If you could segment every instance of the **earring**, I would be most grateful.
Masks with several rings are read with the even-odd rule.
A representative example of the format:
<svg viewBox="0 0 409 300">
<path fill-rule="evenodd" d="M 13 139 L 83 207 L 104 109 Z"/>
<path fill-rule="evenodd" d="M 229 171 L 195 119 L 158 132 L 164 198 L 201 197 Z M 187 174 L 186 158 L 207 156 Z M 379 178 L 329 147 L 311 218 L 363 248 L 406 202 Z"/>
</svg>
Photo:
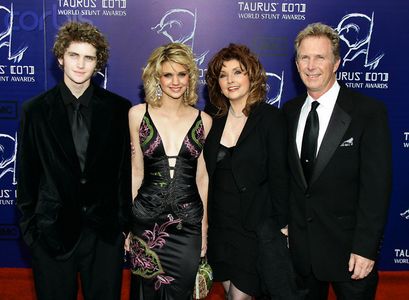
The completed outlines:
<svg viewBox="0 0 409 300">
<path fill-rule="evenodd" d="M 162 97 L 163 93 L 161 87 L 159 83 L 156 83 L 156 95 L 158 99 Z"/>
<path fill-rule="evenodd" d="M 187 101 L 189 96 L 189 87 L 187 87 L 185 92 L 184 95 L 184 100 Z"/>
</svg>

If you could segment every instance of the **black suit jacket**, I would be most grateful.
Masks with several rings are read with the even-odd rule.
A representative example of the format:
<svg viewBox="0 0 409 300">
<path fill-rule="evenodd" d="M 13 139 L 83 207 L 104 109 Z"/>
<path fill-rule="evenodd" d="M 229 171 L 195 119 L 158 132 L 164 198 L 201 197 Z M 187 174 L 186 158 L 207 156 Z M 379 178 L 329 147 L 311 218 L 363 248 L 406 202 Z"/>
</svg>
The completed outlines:
<svg viewBox="0 0 409 300">
<path fill-rule="evenodd" d="M 66 110 L 63 103 L 59 85 L 43 94 L 23 104 L 19 136 L 18 159 L 18 194 L 17 205 L 22 214 L 20 222 L 23 237 L 29 247 L 38 241 L 53 256 L 63 256 L 71 251 L 77 242 L 84 226 L 93 228 L 101 238 L 108 242 L 114 241 L 120 232 L 127 229 L 131 202 L 130 142 L 128 124 L 128 111 L 131 105 L 130 101 L 96 86 L 92 100 L 92 118 L 84 172 L 81 170 L 73 140 Z"/>
<path fill-rule="evenodd" d="M 330 281 L 349 280 L 351 275 L 348 271 L 349 254 L 354 253 L 373 260 L 376 259 L 386 219 L 391 189 L 391 143 L 386 110 L 383 104 L 342 86 L 316 159 L 311 181 L 307 183 L 304 177 L 296 145 L 296 133 L 300 111 L 307 95 L 302 95 L 283 105 L 289 128 L 289 162 L 291 173 L 289 237 L 291 251 L 296 270 L 305 276 L 312 269 L 317 279 Z"/>
<path fill-rule="evenodd" d="M 279 110 L 265 103 L 260 103 L 251 112 L 236 145 L 232 158 L 232 169 L 234 178 L 240 193 L 240 209 L 243 226 L 249 230 L 255 231 L 266 217 L 273 216 L 278 229 L 287 225 L 288 193 L 288 176 L 286 160 L 287 152 L 285 119 Z M 209 176 L 209 190 L 208 201 L 209 227 L 212 222 L 213 176 L 216 166 L 217 153 L 220 146 L 220 141 L 226 121 L 227 115 L 220 118 L 214 118 L 212 127 L 207 137 L 204 149 L 204 155 Z"/>
</svg>

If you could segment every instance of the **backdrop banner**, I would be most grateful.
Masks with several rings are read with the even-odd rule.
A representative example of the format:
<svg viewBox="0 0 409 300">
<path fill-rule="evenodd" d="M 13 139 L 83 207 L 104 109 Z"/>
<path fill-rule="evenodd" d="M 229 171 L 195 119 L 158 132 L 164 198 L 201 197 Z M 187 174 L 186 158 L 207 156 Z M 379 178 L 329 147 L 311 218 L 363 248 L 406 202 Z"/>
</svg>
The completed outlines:
<svg viewBox="0 0 409 300">
<path fill-rule="evenodd" d="M 102 86 L 129 99 L 135 104 L 143 101 L 141 73 L 148 57 L 154 48 L 170 42 L 180 42 L 190 46 L 195 54 L 200 73 L 199 88 L 199 108 L 203 108 L 207 100 L 205 77 L 209 60 L 221 48 L 231 43 L 246 44 L 258 55 L 267 72 L 268 78 L 268 95 L 267 102 L 278 107 L 304 90 L 295 67 L 293 42 L 297 33 L 309 23 L 322 22 L 331 26 L 340 33 L 342 61 L 336 78 L 347 86 L 384 102 L 388 109 L 393 142 L 393 190 L 388 221 L 380 254 L 379 270 L 409 270 L 409 188 L 409 103 L 404 95 L 409 83 L 409 77 L 405 74 L 409 67 L 409 60 L 401 58 L 409 45 L 409 27 L 405 21 L 409 5 L 406 0 L 385 1 L 381 0 L 364 1 L 286 0 L 265 1 L 173 0 L 162 1 L 122 0 L 0 0 L 0 267 L 30 267 L 29 251 L 22 241 L 18 226 L 16 166 L 17 131 L 22 103 L 56 85 L 62 78 L 62 73 L 52 52 L 53 43 L 58 27 L 70 20 L 89 22 L 99 27 L 110 42 L 110 57 L 108 66 L 95 76 L 95 81 Z"/>
</svg>

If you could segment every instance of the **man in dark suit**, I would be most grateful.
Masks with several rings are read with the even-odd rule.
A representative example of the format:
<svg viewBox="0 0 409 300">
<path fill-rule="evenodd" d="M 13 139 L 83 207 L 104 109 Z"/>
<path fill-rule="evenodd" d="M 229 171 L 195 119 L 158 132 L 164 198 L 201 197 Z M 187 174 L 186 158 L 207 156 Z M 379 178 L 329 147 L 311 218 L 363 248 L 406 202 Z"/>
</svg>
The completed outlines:
<svg viewBox="0 0 409 300">
<path fill-rule="evenodd" d="M 335 73 L 340 63 L 339 38 L 337 33 L 327 25 L 316 23 L 308 26 L 298 34 L 295 43 L 297 69 L 308 92 L 284 104 L 284 110 L 289 126 L 289 162 L 291 171 L 289 241 L 290 249 L 296 270 L 304 287 L 309 290 L 308 299 L 318 300 L 327 298 L 328 286 L 331 282 L 338 299 L 374 299 L 378 279 L 375 263 L 387 216 L 388 205 L 391 189 L 391 144 L 386 109 L 381 103 L 338 84 Z"/>
<path fill-rule="evenodd" d="M 77 299 L 77 274 L 80 273 L 81 285 L 85 299 L 120 299 L 123 258 L 123 243 L 127 227 L 131 202 L 129 129 L 127 114 L 131 105 L 129 101 L 92 84 L 91 77 L 106 64 L 108 57 L 108 45 L 106 39 L 97 28 L 87 23 L 70 22 L 59 30 L 53 50 L 64 73 L 64 80 L 55 87 L 23 104 L 19 136 L 18 162 L 19 172 L 17 205 L 22 214 L 20 222 L 23 237 L 31 250 L 34 279 L 38 299 Z"/>
</svg>

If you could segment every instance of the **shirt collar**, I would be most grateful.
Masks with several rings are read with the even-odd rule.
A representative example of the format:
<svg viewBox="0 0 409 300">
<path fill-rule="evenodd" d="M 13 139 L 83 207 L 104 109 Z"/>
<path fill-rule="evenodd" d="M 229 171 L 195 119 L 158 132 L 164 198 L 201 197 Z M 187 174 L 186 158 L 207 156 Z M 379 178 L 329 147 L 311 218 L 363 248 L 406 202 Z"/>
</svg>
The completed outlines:
<svg viewBox="0 0 409 300">
<path fill-rule="evenodd" d="M 68 105 L 72 103 L 79 102 L 80 102 L 82 106 L 88 107 L 92 97 L 94 89 L 93 85 L 91 83 L 90 85 L 78 99 L 73 95 L 65 83 L 62 81 L 60 84 L 60 89 L 63 101 L 65 105 Z"/>
<path fill-rule="evenodd" d="M 314 99 L 308 94 L 306 103 L 309 108 L 311 107 L 311 103 L 314 101 L 318 101 L 320 104 L 319 108 L 320 107 L 327 109 L 332 109 L 335 105 L 339 93 L 340 87 L 340 86 L 336 80 L 335 82 L 331 88 L 325 93 L 320 97 L 318 99 Z"/>
</svg>

